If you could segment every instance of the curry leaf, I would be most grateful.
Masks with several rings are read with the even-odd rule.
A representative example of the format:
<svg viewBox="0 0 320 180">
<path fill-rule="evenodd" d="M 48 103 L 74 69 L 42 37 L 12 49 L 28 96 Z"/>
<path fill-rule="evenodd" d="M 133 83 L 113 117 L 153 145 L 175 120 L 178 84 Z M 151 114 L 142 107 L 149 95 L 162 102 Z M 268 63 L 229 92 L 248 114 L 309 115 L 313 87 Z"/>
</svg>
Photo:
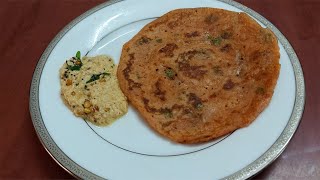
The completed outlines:
<svg viewBox="0 0 320 180">
<path fill-rule="evenodd" d="M 79 51 L 77 51 L 76 56 L 76 57 L 79 61 L 81 58 L 81 52 Z"/>
<path fill-rule="evenodd" d="M 100 76 L 103 75 L 110 75 L 110 73 L 101 73 L 99 74 L 93 74 L 91 77 L 86 83 L 90 83 L 99 79 L 100 79 Z"/>
</svg>

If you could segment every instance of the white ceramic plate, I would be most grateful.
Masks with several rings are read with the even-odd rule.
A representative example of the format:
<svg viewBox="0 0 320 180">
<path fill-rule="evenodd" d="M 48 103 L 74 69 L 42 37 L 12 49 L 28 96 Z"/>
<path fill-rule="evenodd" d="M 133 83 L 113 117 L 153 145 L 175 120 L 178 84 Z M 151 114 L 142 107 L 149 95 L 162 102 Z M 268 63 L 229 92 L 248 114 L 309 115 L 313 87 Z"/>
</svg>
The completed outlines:
<svg viewBox="0 0 320 180">
<path fill-rule="evenodd" d="M 253 176 L 277 158 L 284 149 L 298 126 L 303 111 L 305 95 L 303 73 L 298 59 L 292 48 L 284 36 L 273 25 L 260 15 L 238 3 L 227 0 L 160 0 L 127 0 L 125 1 L 109 1 L 96 7 L 77 18 L 63 29 L 53 40 L 43 54 L 35 70 L 30 92 L 30 110 L 36 131 L 42 143 L 51 156 L 64 168 L 74 176 L 85 179 L 105 178 L 114 180 L 129 179 L 178 180 L 197 179 L 205 180 L 210 179 L 243 179 Z M 218 140 L 200 145 L 186 145 L 176 144 L 157 135 L 142 120 L 131 106 L 128 113 L 109 127 L 96 127 L 74 116 L 63 103 L 60 97 L 60 88 L 58 71 L 62 64 L 78 50 L 89 56 L 101 54 L 109 54 L 118 63 L 123 44 L 131 38 L 145 25 L 168 11 L 179 8 L 189 8 L 191 7 L 213 7 L 236 11 L 244 11 L 253 17 L 262 25 L 271 29 L 279 39 L 281 71 L 274 95 L 270 104 L 262 113 L 249 127 L 238 130 Z"/>
</svg>

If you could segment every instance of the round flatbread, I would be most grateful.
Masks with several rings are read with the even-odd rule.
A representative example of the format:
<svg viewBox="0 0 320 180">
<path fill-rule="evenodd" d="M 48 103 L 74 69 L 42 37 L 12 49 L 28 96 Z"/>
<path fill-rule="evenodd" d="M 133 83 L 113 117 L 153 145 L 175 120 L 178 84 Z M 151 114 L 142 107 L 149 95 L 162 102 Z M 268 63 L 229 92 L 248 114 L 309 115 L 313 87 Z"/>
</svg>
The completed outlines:
<svg viewBox="0 0 320 180">
<path fill-rule="evenodd" d="M 120 83 L 120 87 L 129 100 L 151 127 L 163 136 L 180 143 L 195 143 L 204 142 L 227 134 L 237 129 L 249 125 L 266 107 L 272 97 L 279 73 L 280 66 L 279 61 L 279 49 L 276 37 L 269 29 L 263 28 L 247 14 L 212 8 L 194 8 L 192 9 L 180 9 L 172 11 L 145 26 L 140 32 L 124 45 L 117 74 Z"/>
<path fill-rule="evenodd" d="M 116 75 L 117 68 L 110 57 L 102 55 L 94 57 L 85 57 L 81 59 L 72 58 L 64 63 L 60 70 L 61 95 L 65 103 L 75 115 L 83 118 L 94 124 L 101 126 L 109 125 L 118 118 L 126 113 L 128 109 L 128 106 L 126 98 L 123 94 L 119 87 Z"/>
</svg>

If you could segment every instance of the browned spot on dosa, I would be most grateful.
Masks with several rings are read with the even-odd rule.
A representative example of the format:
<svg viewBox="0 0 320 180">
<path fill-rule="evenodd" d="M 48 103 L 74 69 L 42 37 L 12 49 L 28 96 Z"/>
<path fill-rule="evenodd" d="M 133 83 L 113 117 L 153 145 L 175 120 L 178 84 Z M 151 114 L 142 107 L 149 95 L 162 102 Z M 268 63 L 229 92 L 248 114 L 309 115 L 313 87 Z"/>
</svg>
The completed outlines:
<svg viewBox="0 0 320 180">
<path fill-rule="evenodd" d="M 165 44 L 167 45 L 159 50 L 160 53 L 164 53 L 166 57 L 172 57 L 174 55 L 173 52 L 174 50 L 178 48 L 178 47 L 177 45 L 173 43 L 168 43 L 170 44 Z"/>
<path fill-rule="evenodd" d="M 160 100 L 165 101 L 166 99 L 165 94 L 166 96 L 166 91 L 161 89 L 161 82 L 162 84 L 161 80 L 158 79 L 156 83 L 155 82 L 155 86 L 156 90 L 154 91 L 154 95 L 160 99 Z"/>
<path fill-rule="evenodd" d="M 186 32 L 185 37 L 189 38 L 194 37 L 200 36 L 200 33 L 197 31 L 193 31 L 195 32 L 187 33 Z"/>
<path fill-rule="evenodd" d="M 124 76 L 125 78 L 128 82 L 129 86 L 129 90 L 132 90 L 134 88 L 139 88 L 143 85 L 134 81 L 130 78 L 130 74 L 134 59 L 135 59 L 134 54 L 129 54 L 129 59 L 127 65 L 127 66 L 123 71 Z"/>
<path fill-rule="evenodd" d="M 235 83 L 231 80 L 230 79 L 223 85 L 223 89 L 228 90 L 232 89 L 235 85 Z"/>
</svg>

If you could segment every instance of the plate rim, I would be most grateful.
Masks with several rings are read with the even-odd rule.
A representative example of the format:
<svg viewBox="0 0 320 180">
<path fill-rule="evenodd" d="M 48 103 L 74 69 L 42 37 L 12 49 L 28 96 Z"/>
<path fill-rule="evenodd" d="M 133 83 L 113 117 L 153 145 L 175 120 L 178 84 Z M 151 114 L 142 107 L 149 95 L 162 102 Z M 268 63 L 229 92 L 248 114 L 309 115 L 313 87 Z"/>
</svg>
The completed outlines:
<svg viewBox="0 0 320 180">
<path fill-rule="evenodd" d="M 224 178 L 225 179 L 246 179 L 251 177 L 260 172 L 278 158 L 285 149 L 295 133 L 300 123 L 304 111 L 305 101 L 305 85 L 303 71 L 299 60 L 292 46 L 283 34 L 269 21 L 261 15 L 253 10 L 239 3 L 232 0 L 216 0 L 235 7 L 245 12 L 258 20 L 273 31 L 284 48 L 289 57 L 294 72 L 296 87 L 294 106 L 289 120 L 286 126 L 278 138 L 269 149 L 258 158 L 242 169 Z M 44 148 L 53 159 L 66 171 L 76 178 L 87 179 L 105 179 L 93 173 L 82 167 L 71 159 L 62 151 L 51 137 L 45 126 L 41 115 L 39 103 L 39 87 L 41 75 L 45 64 L 52 51 L 63 36 L 77 24 L 90 15 L 106 7 L 126 0 L 110 0 L 94 7 L 77 17 L 64 27 L 52 40 L 42 54 L 34 70 L 30 87 L 29 105 L 29 109 L 33 125 L 39 140 Z"/>
</svg>

